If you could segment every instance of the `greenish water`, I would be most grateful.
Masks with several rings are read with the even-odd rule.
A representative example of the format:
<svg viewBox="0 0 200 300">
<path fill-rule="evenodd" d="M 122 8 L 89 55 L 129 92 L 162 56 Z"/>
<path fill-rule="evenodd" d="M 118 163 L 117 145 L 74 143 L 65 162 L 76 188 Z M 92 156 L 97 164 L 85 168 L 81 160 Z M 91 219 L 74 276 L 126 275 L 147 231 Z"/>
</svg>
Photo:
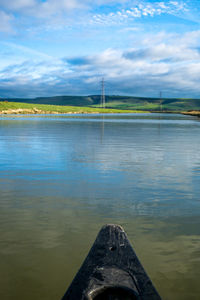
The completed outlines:
<svg viewBox="0 0 200 300">
<path fill-rule="evenodd" d="M 118 223 L 124 227 L 137 254 L 163 299 L 199 299 L 200 291 L 200 161 L 200 122 L 197 118 L 179 115 L 135 114 L 129 115 L 25 116 L 7 116 L 0 119 L 0 299 L 32 299 L 60 299 L 86 256 L 101 226 L 107 223 Z"/>
</svg>

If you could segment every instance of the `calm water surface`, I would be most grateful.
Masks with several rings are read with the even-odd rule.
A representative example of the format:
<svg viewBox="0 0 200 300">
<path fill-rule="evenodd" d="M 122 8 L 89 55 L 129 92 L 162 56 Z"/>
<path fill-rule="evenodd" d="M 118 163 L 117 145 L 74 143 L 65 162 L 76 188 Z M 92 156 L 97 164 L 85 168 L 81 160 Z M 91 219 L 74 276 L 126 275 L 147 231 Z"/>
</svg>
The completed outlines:
<svg viewBox="0 0 200 300">
<path fill-rule="evenodd" d="M 13 299 L 18 300 L 54 300 L 61 298 L 91 246 L 101 226 L 106 223 L 119 223 L 124 227 L 136 252 L 163 299 L 200 299 L 200 155 L 200 119 L 182 115 L 132 114 L 130 115 L 108 115 L 8 116 L 0 117 L 0 299 L 7 300 Z"/>
</svg>

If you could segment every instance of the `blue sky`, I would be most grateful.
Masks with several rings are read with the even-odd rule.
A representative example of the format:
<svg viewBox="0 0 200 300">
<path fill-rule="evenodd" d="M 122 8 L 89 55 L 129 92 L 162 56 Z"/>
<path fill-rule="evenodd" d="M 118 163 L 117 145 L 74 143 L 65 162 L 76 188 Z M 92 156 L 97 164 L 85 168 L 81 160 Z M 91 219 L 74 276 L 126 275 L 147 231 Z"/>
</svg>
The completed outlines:
<svg viewBox="0 0 200 300">
<path fill-rule="evenodd" d="M 87 95 L 100 93 L 100 79 L 105 77 L 106 94 L 125 95 L 148 96 L 157 97 L 162 90 L 164 97 L 200 97 L 200 0 L 159 1 L 93 0 L 19 0 L 11 1 L 0 0 L 0 97 L 28 97 L 62 95 Z"/>
</svg>

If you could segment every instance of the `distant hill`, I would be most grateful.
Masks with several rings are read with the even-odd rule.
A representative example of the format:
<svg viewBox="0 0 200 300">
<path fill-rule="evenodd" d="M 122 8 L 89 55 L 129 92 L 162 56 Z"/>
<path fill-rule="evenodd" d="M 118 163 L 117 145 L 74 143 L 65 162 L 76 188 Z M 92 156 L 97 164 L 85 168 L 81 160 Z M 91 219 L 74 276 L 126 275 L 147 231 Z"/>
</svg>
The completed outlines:
<svg viewBox="0 0 200 300">
<path fill-rule="evenodd" d="M 114 95 L 106 96 L 106 108 L 125 109 L 137 110 L 158 111 L 181 111 L 196 110 L 200 110 L 200 99 L 192 99 L 170 98 L 164 98 L 160 99 L 158 98 L 142 97 L 122 96 Z M 52 105 L 73 106 L 96 107 L 101 107 L 100 101 L 101 99 L 100 95 L 90 95 L 88 96 L 64 96 L 42 97 L 34 98 L 30 99 L 24 98 L 17 98 L 1 99 L 10 102 L 20 102 L 36 104 L 48 104 Z"/>
<path fill-rule="evenodd" d="M 97 103 L 93 101 L 90 97 L 91 96 L 55 96 L 51 97 L 47 97 L 27 98 L 9 98 L 3 99 L 10 102 L 20 102 L 36 104 L 45 104 L 54 105 L 73 106 L 89 106 L 94 104 Z"/>
</svg>

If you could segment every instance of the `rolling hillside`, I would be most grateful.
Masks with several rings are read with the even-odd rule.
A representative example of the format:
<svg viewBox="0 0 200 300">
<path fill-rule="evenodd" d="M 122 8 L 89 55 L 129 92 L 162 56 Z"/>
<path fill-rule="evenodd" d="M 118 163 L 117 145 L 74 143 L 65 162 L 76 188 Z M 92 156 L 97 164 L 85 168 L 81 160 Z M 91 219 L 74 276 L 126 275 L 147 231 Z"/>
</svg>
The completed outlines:
<svg viewBox="0 0 200 300">
<path fill-rule="evenodd" d="M 159 99 L 157 98 L 133 97 L 129 96 L 120 96 L 110 95 L 106 97 L 106 108 L 125 110 L 129 109 L 132 110 L 160 111 L 166 111 L 173 112 L 195 110 L 200 110 L 200 99 L 190 99 L 168 98 Z M 52 105 L 71 106 L 94 107 L 99 108 L 101 106 L 100 101 L 100 95 L 92 95 L 88 96 L 64 96 L 42 97 L 34 98 L 30 99 L 24 98 L 1 99 L 10 102 L 19 102 L 35 104 L 45 104 Z"/>
</svg>

